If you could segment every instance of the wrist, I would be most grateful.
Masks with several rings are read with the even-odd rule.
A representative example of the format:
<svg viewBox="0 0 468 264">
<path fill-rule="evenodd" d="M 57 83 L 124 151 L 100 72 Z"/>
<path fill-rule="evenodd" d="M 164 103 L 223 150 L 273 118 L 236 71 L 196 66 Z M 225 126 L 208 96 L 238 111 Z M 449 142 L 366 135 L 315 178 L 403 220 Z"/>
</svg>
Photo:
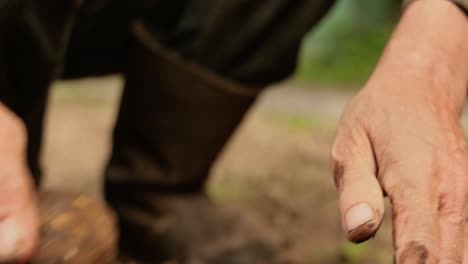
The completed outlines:
<svg viewBox="0 0 468 264">
<path fill-rule="evenodd" d="M 403 89 L 402 94 L 412 93 L 407 89 L 423 89 L 425 94 L 434 94 L 434 96 L 445 96 L 455 104 L 456 109 L 460 111 L 463 107 L 467 93 L 468 75 L 468 20 L 462 10 L 450 1 L 444 0 L 418 0 L 409 6 L 403 15 L 398 26 L 385 50 L 383 55 L 370 81 L 384 79 L 391 84 L 392 89 Z"/>
</svg>

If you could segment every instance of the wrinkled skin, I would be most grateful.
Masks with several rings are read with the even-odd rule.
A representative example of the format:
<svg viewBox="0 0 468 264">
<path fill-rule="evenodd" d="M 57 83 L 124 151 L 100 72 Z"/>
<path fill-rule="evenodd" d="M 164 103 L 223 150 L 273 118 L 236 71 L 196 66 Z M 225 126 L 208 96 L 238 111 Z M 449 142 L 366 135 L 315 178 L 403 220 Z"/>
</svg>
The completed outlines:
<svg viewBox="0 0 468 264">
<path fill-rule="evenodd" d="M 467 156 L 463 134 L 457 119 L 458 114 L 451 106 L 436 99 L 421 100 L 417 98 L 408 97 L 403 100 L 397 95 L 390 93 L 385 95 L 386 101 L 378 100 L 382 95 L 369 88 L 357 95 L 350 104 L 337 135 L 337 139 L 333 154 L 335 158 L 334 166 L 337 184 L 340 190 L 340 205 L 343 212 L 362 202 L 369 204 L 373 210 L 372 219 L 361 228 L 352 227 L 348 228 L 345 219 L 344 224 L 350 240 L 359 242 L 372 236 L 380 224 L 384 209 L 382 187 L 392 202 L 394 214 L 394 231 L 397 256 L 408 256 L 408 246 L 419 248 L 413 254 L 426 255 L 426 251 L 432 253 L 427 256 L 429 263 L 437 263 L 435 259 L 444 257 L 433 252 L 440 252 L 448 259 L 454 259 L 453 263 L 461 263 L 461 256 L 457 248 L 463 245 L 464 210 L 468 185 L 467 168 Z"/>
<path fill-rule="evenodd" d="M 343 227 L 349 239 L 354 242 L 362 242 L 373 236 L 380 226 L 384 212 L 383 197 L 387 194 L 392 204 L 395 262 L 399 264 L 426 263 L 460 264 L 468 261 L 468 234 L 465 230 L 466 220 L 465 210 L 468 192 L 468 155 L 463 132 L 459 120 L 465 101 L 468 77 L 466 42 L 468 23 L 464 14 L 451 2 L 436 0 L 421 0 L 412 5 L 402 19 L 374 73 L 366 85 L 350 102 L 341 120 L 332 151 L 332 167 L 339 193 Z"/>
</svg>

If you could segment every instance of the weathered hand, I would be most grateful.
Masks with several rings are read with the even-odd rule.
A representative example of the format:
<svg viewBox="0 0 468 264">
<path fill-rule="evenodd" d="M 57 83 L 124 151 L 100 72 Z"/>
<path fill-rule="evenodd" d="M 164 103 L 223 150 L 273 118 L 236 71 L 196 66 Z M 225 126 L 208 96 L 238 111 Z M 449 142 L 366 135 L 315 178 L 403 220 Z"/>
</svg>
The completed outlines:
<svg viewBox="0 0 468 264">
<path fill-rule="evenodd" d="M 394 240 L 397 263 L 462 263 L 465 218 L 464 213 L 468 191 L 468 159 L 463 132 L 459 122 L 460 110 L 444 92 L 433 92 L 432 83 L 408 82 L 401 80 L 399 88 L 395 89 L 390 81 L 377 78 L 371 81 L 350 103 L 340 123 L 332 153 L 333 172 L 340 192 L 340 208 L 343 218 L 343 226 L 350 241 L 361 242 L 371 238 L 380 226 L 384 212 L 383 193 L 387 194 L 391 201 L 393 209 Z"/>
<path fill-rule="evenodd" d="M 12 263 L 22 262 L 30 257 L 37 243 L 38 231 L 38 220 L 35 195 L 32 186 L 30 174 L 26 164 L 26 132 L 23 123 L 10 112 L 0 103 L 0 264 L 5 262 Z"/>
<path fill-rule="evenodd" d="M 419 0 L 413 2 L 404 13 L 366 87 L 350 102 L 339 127 L 332 153 L 334 175 L 340 192 L 340 207 L 344 227 L 349 239 L 355 242 L 361 242 L 373 236 L 381 224 L 383 212 L 383 193 L 387 194 L 392 204 L 395 259 L 398 264 L 426 263 L 455 264 L 468 263 L 468 256 L 462 256 L 468 238 L 464 233 L 468 186 L 468 159 L 463 132 L 459 120 L 466 99 L 468 78 L 468 20 L 465 13 L 451 1 L 437 0 Z"/>
</svg>

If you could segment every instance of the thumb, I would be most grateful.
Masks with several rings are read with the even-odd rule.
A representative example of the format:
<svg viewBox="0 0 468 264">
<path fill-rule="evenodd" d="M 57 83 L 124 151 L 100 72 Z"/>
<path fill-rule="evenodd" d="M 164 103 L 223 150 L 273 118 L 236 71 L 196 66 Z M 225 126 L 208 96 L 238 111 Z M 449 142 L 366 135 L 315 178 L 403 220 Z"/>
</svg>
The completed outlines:
<svg viewBox="0 0 468 264">
<path fill-rule="evenodd" d="M 343 228 L 349 240 L 356 243 L 363 242 L 374 236 L 381 224 L 383 218 L 384 208 L 383 193 L 376 176 L 376 165 L 372 148 L 366 134 L 357 132 L 359 133 L 348 133 L 345 137 L 342 133 L 338 133 L 332 151 L 332 169 L 334 176 L 336 185 L 339 191 L 339 205 Z"/>
</svg>

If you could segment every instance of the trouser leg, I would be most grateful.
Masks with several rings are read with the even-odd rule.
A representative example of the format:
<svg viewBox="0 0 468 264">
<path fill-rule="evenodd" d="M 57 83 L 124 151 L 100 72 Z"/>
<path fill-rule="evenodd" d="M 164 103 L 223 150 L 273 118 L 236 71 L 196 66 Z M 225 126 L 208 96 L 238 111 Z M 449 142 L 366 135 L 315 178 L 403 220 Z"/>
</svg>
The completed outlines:
<svg viewBox="0 0 468 264">
<path fill-rule="evenodd" d="M 124 67 L 126 82 L 119 117 L 115 128 L 113 154 L 107 173 L 109 187 L 119 183 L 129 189 L 133 186 L 138 189 L 150 185 L 152 191 L 181 191 L 200 190 L 214 159 L 253 101 L 262 86 L 284 78 L 293 72 L 301 39 L 306 32 L 324 15 L 334 1 L 305 1 L 265 0 L 256 2 L 241 0 L 225 2 L 192 0 L 183 2 L 185 6 L 179 15 L 169 16 L 179 18 L 173 23 L 163 23 L 157 20 L 158 16 L 143 16 L 140 23 L 145 29 L 143 34 L 137 33 L 130 47 L 130 55 L 125 54 L 128 61 Z M 168 27 L 157 27 L 156 22 L 171 25 Z M 161 16 L 164 10 L 158 9 Z"/>
<path fill-rule="evenodd" d="M 10 4 L 0 11 L 1 29 L 2 38 L 0 45 L 0 86 L 0 99 L 6 106 L 12 110 L 25 122 L 28 134 L 27 160 L 36 184 L 40 181 L 39 155 L 42 136 L 42 126 L 47 98 L 48 88 L 51 82 L 59 76 L 62 59 L 72 21 L 74 11 L 77 7 L 75 1 L 69 0 L 47 0 L 35 1 L 19 1 Z"/>
<path fill-rule="evenodd" d="M 284 78 L 293 72 L 301 38 L 325 12 L 332 1 L 250 1 L 212 2 L 215 16 L 206 18 L 203 9 L 199 8 L 203 1 L 186 1 L 195 13 L 182 14 L 178 25 L 171 24 L 170 28 L 158 28 L 152 18 L 145 18 L 134 29 L 135 40 L 132 46 L 125 72 L 126 82 L 119 115 L 114 132 L 112 156 L 106 172 L 106 198 L 119 215 L 120 221 L 122 249 L 126 253 L 147 259 L 154 259 L 166 253 L 157 250 L 161 240 L 153 221 L 164 213 L 158 201 L 165 194 L 184 194 L 202 192 L 212 164 L 263 86 L 267 84 Z M 256 20 L 255 11 L 262 15 Z M 252 8 L 248 14 L 241 13 Z"/>
<path fill-rule="evenodd" d="M 182 60 L 173 53 L 154 43 L 138 43 L 133 55 L 133 63 L 126 74 L 126 83 L 119 116 L 115 129 L 113 154 L 106 175 L 106 197 L 119 215 L 120 219 L 122 240 L 141 249 L 147 244 L 146 252 L 155 253 L 150 249 L 159 242 L 154 240 L 158 237 L 147 228 L 152 219 L 158 216 L 158 208 L 156 204 L 161 194 L 201 192 L 212 163 L 235 128 L 243 117 L 248 108 L 254 100 L 257 90 L 222 79 L 196 65 Z M 146 243 L 137 243 L 144 239 Z"/>
<path fill-rule="evenodd" d="M 91 0 L 85 2 L 78 14 L 70 38 L 69 44 L 67 48 L 66 59 L 63 78 L 70 79 L 111 74 L 122 72 L 127 62 L 130 40 L 129 23 L 135 16 L 135 12 L 134 1 L 122 0 Z"/>
<path fill-rule="evenodd" d="M 211 165 L 227 139 L 238 124 L 258 93 L 258 89 L 241 85 L 221 78 L 195 64 L 185 61 L 172 52 L 155 42 L 144 38 L 151 35 L 142 34 L 142 42 L 136 44 L 133 55 L 133 60 L 126 74 L 126 82 L 121 104 L 119 116 L 115 127 L 113 155 L 107 173 L 108 184 L 117 187 L 123 182 L 122 190 L 127 190 L 144 188 L 151 192 L 186 192 L 201 191 Z"/>
</svg>

